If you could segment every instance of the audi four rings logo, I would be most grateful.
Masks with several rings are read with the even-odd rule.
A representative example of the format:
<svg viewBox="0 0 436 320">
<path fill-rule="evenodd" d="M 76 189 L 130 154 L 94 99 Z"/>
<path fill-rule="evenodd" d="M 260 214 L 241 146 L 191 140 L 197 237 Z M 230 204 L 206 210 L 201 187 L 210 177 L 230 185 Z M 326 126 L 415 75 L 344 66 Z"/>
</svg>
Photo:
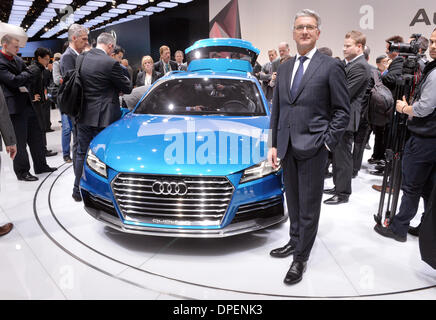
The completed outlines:
<svg viewBox="0 0 436 320">
<path fill-rule="evenodd" d="M 155 194 L 160 195 L 170 195 L 174 196 L 177 195 L 182 196 L 187 194 L 188 190 L 188 189 L 187 185 L 183 182 L 179 182 L 171 181 L 173 182 L 165 181 L 155 181 L 152 186 L 152 190 Z"/>
</svg>

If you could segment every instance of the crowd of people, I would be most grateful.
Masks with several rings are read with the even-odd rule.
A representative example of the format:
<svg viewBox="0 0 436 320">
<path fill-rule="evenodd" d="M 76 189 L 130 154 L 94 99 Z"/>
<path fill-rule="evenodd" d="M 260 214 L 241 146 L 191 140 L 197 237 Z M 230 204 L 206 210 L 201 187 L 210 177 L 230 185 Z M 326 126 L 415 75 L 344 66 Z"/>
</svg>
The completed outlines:
<svg viewBox="0 0 436 320">
<path fill-rule="evenodd" d="M 61 139 L 63 159 L 66 163 L 73 163 L 75 178 L 72 195 L 74 201 L 82 201 L 79 190 L 79 183 L 86 151 L 90 142 L 99 132 L 119 118 L 121 114 L 120 106 L 132 109 L 151 85 L 163 75 L 176 70 L 187 71 L 187 65 L 183 62 L 184 56 L 180 50 L 175 53 L 175 61 L 171 60 L 171 52 L 169 47 L 164 45 L 160 49 L 160 59 L 155 63 L 150 55 L 142 57 L 141 70 L 134 71 L 125 57 L 126 51 L 116 44 L 115 38 L 107 33 L 100 34 L 92 46 L 88 38 L 89 30 L 82 25 L 72 24 L 68 31 L 68 41 L 64 46 L 63 53 L 52 54 L 48 48 L 38 48 L 34 53 L 33 60 L 25 62 L 18 54 L 20 41 L 13 35 L 6 35 L 1 38 L 0 65 L 0 92 L 1 132 L 6 145 L 6 150 L 13 160 L 13 169 L 18 180 L 27 182 L 38 181 L 38 174 L 58 170 L 47 165 L 46 157 L 54 156 L 58 153 L 48 149 L 46 133 L 55 131 L 51 128 L 50 109 L 57 104 L 57 94 L 65 78 L 75 70 L 78 57 L 83 57 L 83 64 L 81 68 L 81 78 L 84 84 L 84 101 L 83 112 L 80 118 L 76 119 L 61 112 L 62 137 Z M 0 236 L 8 233 L 12 227 L 12 223 L 0 227 Z M 31 168 L 27 147 L 30 151 L 34 174 L 29 173 Z"/>
<path fill-rule="evenodd" d="M 410 100 L 398 99 L 395 92 L 397 80 L 402 76 L 405 58 L 397 52 L 389 50 L 391 42 L 401 43 L 404 39 L 397 35 L 386 39 L 386 52 L 376 58 L 377 67 L 369 65 L 370 50 L 366 44 L 366 37 L 361 31 L 351 31 L 345 34 L 342 56 L 334 58 L 330 48 L 316 48 L 316 43 L 320 36 L 321 22 L 319 15 L 312 10 L 303 10 L 296 15 L 293 28 L 293 37 L 297 46 L 297 53 L 292 55 L 288 42 L 281 42 L 277 49 L 268 50 L 269 62 L 253 71 L 260 81 L 271 111 L 272 146 L 267 157 L 274 168 L 280 159 L 284 171 L 287 205 L 290 217 L 290 240 L 285 246 L 272 250 L 270 254 L 275 257 L 294 255 L 294 260 L 285 278 L 285 283 L 292 284 L 301 280 L 316 236 L 323 192 L 332 196 L 323 202 L 327 205 L 339 205 L 348 202 L 352 193 L 352 179 L 358 175 L 371 132 L 375 135 L 373 153 L 368 163 L 377 167 L 369 173 L 380 176 L 384 174 L 387 137 L 393 128 L 391 122 L 394 112 L 408 114 L 410 137 L 406 145 L 403 162 L 403 198 L 399 212 L 388 227 L 376 226 L 374 230 L 383 236 L 405 242 L 410 222 L 416 214 L 420 197 L 424 198 L 426 207 L 435 181 L 436 163 L 436 90 L 432 89 L 436 82 L 435 61 L 429 62 L 424 58 L 429 46 L 431 59 L 436 59 L 436 30 L 428 38 L 422 37 L 418 41 L 421 57 L 416 77 L 416 87 Z M 142 57 L 141 69 L 136 72 L 130 67 L 124 51 L 110 33 L 100 33 L 94 46 L 89 45 L 88 30 L 83 26 L 74 23 L 68 30 L 68 42 L 63 53 L 56 53 L 52 63 L 50 50 L 43 48 L 36 49 L 33 64 L 28 67 L 17 55 L 19 47 L 18 42 L 11 34 L 1 38 L 0 71 L 0 128 L 18 180 L 35 182 L 39 178 L 31 174 L 29 158 L 26 147 L 30 149 L 35 174 L 57 170 L 47 165 L 46 157 L 57 154 L 48 149 L 45 133 L 51 131 L 49 117 L 51 98 L 62 83 L 79 65 L 84 97 L 83 111 L 78 119 L 61 114 L 63 160 L 73 163 L 75 178 L 72 194 L 74 201 L 82 201 L 78 187 L 88 146 L 95 136 L 121 116 L 120 106 L 132 109 L 146 90 L 158 79 L 171 71 L 188 69 L 181 50 L 175 52 L 175 61 L 171 60 L 171 50 L 167 45 L 160 48 L 160 59 L 156 63 L 150 55 Z M 382 86 L 388 89 L 390 96 L 382 110 L 372 102 L 374 90 Z M 333 176 L 334 188 L 323 189 L 324 179 Z M 6 234 L 13 227 L 9 224 L 0 228 L 0 235 Z M 381 186 L 374 185 L 374 189 L 381 191 Z M 328 172 L 331 163 L 332 173 Z"/>
</svg>

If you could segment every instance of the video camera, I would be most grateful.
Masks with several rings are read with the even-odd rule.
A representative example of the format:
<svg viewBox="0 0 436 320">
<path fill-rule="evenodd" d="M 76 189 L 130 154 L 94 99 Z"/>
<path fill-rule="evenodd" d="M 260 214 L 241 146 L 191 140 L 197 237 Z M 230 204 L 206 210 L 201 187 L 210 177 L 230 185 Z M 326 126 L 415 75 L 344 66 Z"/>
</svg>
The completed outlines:
<svg viewBox="0 0 436 320">
<path fill-rule="evenodd" d="M 414 39 L 409 43 L 394 43 L 393 41 L 389 41 L 389 51 L 392 52 L 399 52 L 400 56 L 414 56 L 418 55 L 420 47 L 419 43 L 419 39 L 420 39 L 422 35 L 420 34 L 413 34 L 411 38 Z"/>
</svg>

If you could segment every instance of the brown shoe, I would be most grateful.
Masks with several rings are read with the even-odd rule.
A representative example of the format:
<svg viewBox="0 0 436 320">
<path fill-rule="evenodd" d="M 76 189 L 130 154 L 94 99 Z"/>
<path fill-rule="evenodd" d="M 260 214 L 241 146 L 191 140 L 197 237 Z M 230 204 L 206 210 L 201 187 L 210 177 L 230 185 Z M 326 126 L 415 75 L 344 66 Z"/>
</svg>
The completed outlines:
<svg viewBox="0 0 436 320">
<path fill-rule="evenodd" d="M 2 226 L 0 226 L 0 236 L 3 236 L 7 234 L 13 229 L 13 224 L 11 223 L 7 223 L 9 224 L 6 224 Z"/>
<path fill-rule="evenodd" d="M 372 185 L 372 188 L 377 191 L 380 192 L 381 192 L 382 188 L 382 185 Z M 390 193 L 390 187 L 388 186 L 387 185 L 386 190 L 385 192 Z M 392 193 L 396 190 L 392 189 Z"/>
</svg>

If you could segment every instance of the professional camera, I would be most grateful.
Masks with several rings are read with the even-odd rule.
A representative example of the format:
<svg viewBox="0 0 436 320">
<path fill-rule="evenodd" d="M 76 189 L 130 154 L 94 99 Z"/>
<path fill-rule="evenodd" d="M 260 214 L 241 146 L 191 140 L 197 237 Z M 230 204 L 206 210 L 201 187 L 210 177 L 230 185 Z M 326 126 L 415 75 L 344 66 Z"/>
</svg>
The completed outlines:
<svg viewBox="0 0 436 320">
<path fill-rule="evenodd" d="M 399 52 L 401 56 L 402 55 L 406 56 L 411 55 L 418 55 L 419 51 L 419 44 L 418 42 L 419 38 L 423 35 L 419 34 L 413 34 L 411 38 L 414 39 L 409 43 L 394 43 L 393 41 L 389 41 L 389 51 L 392 52 Z"/>
</svg>

